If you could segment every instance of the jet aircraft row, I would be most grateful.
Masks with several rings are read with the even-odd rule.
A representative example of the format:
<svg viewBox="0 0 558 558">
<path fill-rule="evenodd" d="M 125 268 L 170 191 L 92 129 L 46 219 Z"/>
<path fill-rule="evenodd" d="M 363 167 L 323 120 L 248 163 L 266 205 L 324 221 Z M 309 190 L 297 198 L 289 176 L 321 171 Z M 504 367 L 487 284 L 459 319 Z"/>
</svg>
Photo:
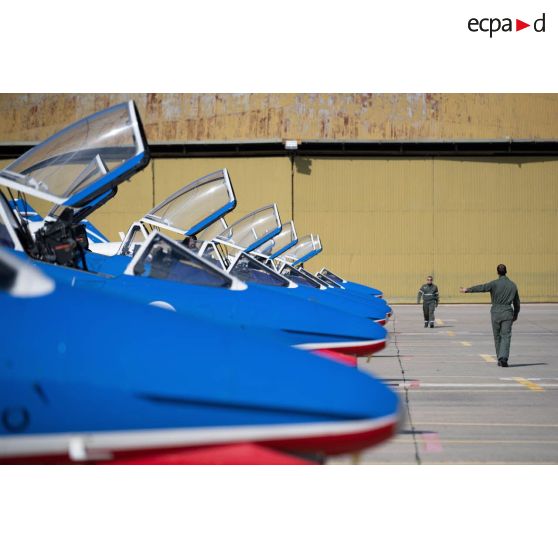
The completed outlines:
<svg viewBox="0 0 558 558">
<path fill-rule="evenodd" d="M 357 368 L 357 357 L 371 355 L 385 347 L 391 309 L 378 289 L 350 281 L 326 268 L 313 275 L 303 265 L 323 251 L 318 233 L 298 237 L 294 221 L 283 222 L 274 202 L 229 224 L 227 220 L 237 203 L 228 169 L 220 169 L 180 188 L 122 231 L 120 242 L 112 242 L 88 220 L 95 211 L 117 195 L 119 187 L 132 187 L 125 182 L 148 165 L 150 157 L 141 119 L 133 101 L 108 108 L 72 124 L 30 150 L 0 171 L 0 311 L 4 319 L 0 357 L 0 463 L 315 463 L 338 453 L 357 452 L 386 440 L 396 433 L 402 418 L 401 400 L 385 383 Z M 51 204 L 44 216 L 34 210 L 30 197 Z"/>
</svg>

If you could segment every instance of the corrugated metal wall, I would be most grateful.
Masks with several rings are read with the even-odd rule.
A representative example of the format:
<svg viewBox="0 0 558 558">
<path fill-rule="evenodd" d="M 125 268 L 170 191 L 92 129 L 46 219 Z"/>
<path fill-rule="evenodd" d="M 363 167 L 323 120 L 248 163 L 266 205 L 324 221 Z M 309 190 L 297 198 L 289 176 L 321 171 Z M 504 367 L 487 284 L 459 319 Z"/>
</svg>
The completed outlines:
<svg viewBox="0 0 558 558">
<path fill-rule="evenodd" d="M 275 201 L 284 220 L 290 219 L 292 206 L 298 234 L 319 233 L 324 243 L 325 251 L 307 266 L 312 272 L 326 266 L 350 279 L 379 287 L 393 302 L 414 302 L 418 288 L 428 273 L 434 275 L 444 302 L 471 302 L 473 298 L 459 295 L 457 288 L 491 280 L 498 262 L 508 264 L 509 276 L 518 282 L 523 300 L 538 302 L 558 301 L 558 160 L 468 159 L 360 159 L 295 158 L 293 177 L 290 158 L 260 158 L 156 159 L 145 170 L 120 187 L 118 195 L 92 216 L 92 221 L 113 240 L 118 240 L 118 232 L 127 230 L 129 224 L 178 188 L 200 176 L 224 167 L 229 169 L 238 200 L 238 207 L 228 218 L 230 222 L 252 210 Z M 488 301 L 487 295 L 475 295 L 474 301 Z M 42 212 L 47 205 L 30 200 Z"/>
<path fill-rule="evenodd" d="M 380 287 L 393 302 L 412 302 L 426 275 L 433 274 L 446 302 L 470 302 L 474 299 L 458 295 L 458 288 L 487 281 L 495 277 L 495 268 L 498 263 L 506 263 L 510 277 L 517 281 L 524 301 L 558 301 L 558 161 L 494 159 L 471 160 L 423 159 L 361 159 L 355 160 L 313 159 L 306 164 L 312 171 L 297 172 L 295 180 L 294 216 L 299 232 L 320 232 L 325 247 L 323 255 L 308 266 L 313 272 L 322 266 L 328 266 L 351 279 Z M 488 300 L 487 295 L 474 295 L 479 302 Z"/>
<path fill-rule="evenodd" d="M 324 252 L 307 266 L 312 272 L 326 266 L 350 279 L 380 287 L 393 302 L 412 302 L 426 275 L 433 274 L 445 302 L 469 302 L 474 300 L 458 294 L 458 287 L 487 281 L 495 276 L 495 265 L 507 263 L 510 277 L 517 281 L 523 300 L 541 302 L 558 301 L 558 160 L 470 159 L 360 159 L 295 158 L 293 177 L 290 158 L 261 158 L 157 159 L 128 183 L 121 185 L 117 196 L 92 216 L 92 221 L 113 240 L 118 240 L 118 232 L 127 230 L 129 224 L 178 188 L 200 176 L 224 167 L 229 169 L 238 200 L 238 207 L 228 218 L 230 222 L 252 210 L 276 201 L 283 221 L 290 219 L 292 206 L 298 234 L 319 233 L 324 243 Z M 44 211 L 46 205 L 30 199 L 39 211 Z M 474 301 L 488 301 L 487 295 L 475 295 Z"/>
</svg>

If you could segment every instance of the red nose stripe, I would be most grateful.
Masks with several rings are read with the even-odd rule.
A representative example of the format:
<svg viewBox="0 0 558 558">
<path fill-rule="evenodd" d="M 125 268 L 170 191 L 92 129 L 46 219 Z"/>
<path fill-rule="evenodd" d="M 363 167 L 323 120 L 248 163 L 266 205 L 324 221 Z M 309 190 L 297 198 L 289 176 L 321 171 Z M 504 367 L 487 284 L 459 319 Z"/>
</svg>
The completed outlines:
<svg viewBox="0 0 558 558">
<path fill-rule="evenodd" d="M 262 443 L 269 447 L 281 450 L 294 452 L 303 451 L 310 453 L 324 453 L 328 455 L 333 455 L 352 452 L 356 452 L 384 441 L 388 439 L 397 433 L 397 422 L 395 422 L 380 427 L 361 432 L 355 433 L 339 434 L 326 436 L 310 437 L 301 439 L 281 440 L 274 440 Z"/>
<path fill-rule="evenodd" d="M 357 365 L 357 358 L 354 356 L 345 354 L 328 349 L 319 349 L 311 352 L 318 355 L 329 359 L 339 363 L 345 364 L 349 366 L 356 367 Z"/>
<path fill-rule="evenodd" d="M 363 346 L 352 346 L 336 347 L 329 349 L 332 351 L 348 355 L 352 355 L 356 357 L 361 356 L 369 356 L 376 352 L 380 351 L 386 347 L 386 340 L 380 340 Z"/>
</svg>

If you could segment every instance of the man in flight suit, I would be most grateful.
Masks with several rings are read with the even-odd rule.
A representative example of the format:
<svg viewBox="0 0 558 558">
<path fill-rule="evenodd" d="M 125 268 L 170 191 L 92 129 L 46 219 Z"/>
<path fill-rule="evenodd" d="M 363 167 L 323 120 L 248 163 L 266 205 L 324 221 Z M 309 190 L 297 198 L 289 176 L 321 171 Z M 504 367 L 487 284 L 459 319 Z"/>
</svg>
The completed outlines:
<svg viewBox="0 0 558 558">
<path fill-rule="evenodd" d="M 434 313 L 439 301 L 438 287 L 433 282 L 433 276 L 427 276 L 427 283 L 421 286 L 417 295 L 417 304 L 419 304 L 422 296 L 423 302 L 424 328 L 428 327 L 429 324 L 432 329 L 434 326 Z"/>
<path fill-rule="evenodd" d="M 499 264 L 497 267 L 498 279 L 490 282 L 463 289 L 462 286 L 459 291 L 463 293 L 478 292 L 490 292 L 491 296 L 491 316 L 498 366 L 508 367 L 508 361 L 511 341 L 512 323 L 516 321 L 520 310 L 520 300 L 517 287 L 506 275 L 507 271 L 505 264 Z"/>
</svg>

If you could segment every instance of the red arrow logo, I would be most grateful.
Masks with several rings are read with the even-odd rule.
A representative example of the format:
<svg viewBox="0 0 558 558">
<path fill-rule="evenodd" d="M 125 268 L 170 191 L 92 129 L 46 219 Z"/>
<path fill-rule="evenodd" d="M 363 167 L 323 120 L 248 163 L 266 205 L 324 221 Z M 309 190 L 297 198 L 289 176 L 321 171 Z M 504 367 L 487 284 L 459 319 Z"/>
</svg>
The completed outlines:
<svg viewBox="0 0 558 558">
<path fill-rule="evenodd" d="M 524 29 L 531 26 L 530 25 L 530 24 L 523 22 L 522 20 L 516 19 L 516 31 L 519 31 Z"/>
</svg>

